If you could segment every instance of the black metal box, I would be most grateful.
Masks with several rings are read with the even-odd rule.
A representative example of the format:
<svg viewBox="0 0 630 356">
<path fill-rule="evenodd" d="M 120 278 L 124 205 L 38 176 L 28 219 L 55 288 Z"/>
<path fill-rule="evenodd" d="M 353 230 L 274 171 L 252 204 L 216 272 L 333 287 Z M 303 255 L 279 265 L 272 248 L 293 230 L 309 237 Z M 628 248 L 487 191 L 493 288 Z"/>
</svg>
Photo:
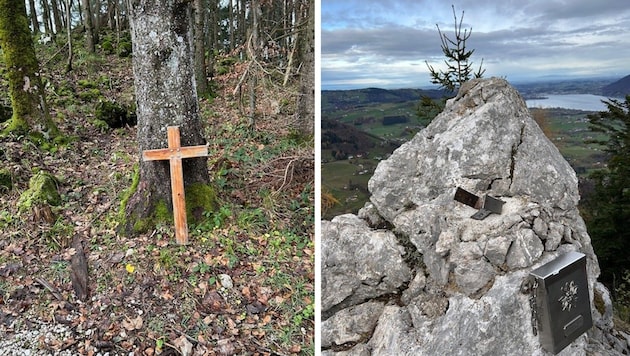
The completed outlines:
<svg viewBox="0 0 630 356">
<path fill-rule="evenodd" d="M 534 270 L 530 274 L 534 280 L 535 312 L 540 343 L 544 349 L 557 354 L 592 326 L 592 320 L 586 269 L 586 256 L 578 252 L 569 252 Z"/>
</svg>

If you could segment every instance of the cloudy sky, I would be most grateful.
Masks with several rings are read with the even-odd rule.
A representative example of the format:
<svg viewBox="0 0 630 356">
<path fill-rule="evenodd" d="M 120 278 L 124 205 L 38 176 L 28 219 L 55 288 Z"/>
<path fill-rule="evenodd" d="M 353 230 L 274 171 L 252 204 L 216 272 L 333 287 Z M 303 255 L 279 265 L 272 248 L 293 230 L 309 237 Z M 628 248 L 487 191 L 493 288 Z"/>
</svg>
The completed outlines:
<svg viewBox="0 0 630 356">
<path fill-rule="evenodd" d="M 458 0 L 447 1 L 438 0 L 321 0 L 321 89 L 345 89 L 370 87 L 393 88 L 414 88 L 431 86 L 425 60 L 437 68 L 444 68 L 439 36 L 435 25 L 453 39 L 454 20 L 451 4 L 455 5 L 458 19 L 465 10 L 463 27 L 472 29 L 473 33 L 466 45 L 475 49 L 472 60 L 477 66 L 483 57 L 486 76 L 504 77 L 513 83 L 545 78 L 622 77 L 630 73 L 630 2 L 626 0 Z"/>
</svg>

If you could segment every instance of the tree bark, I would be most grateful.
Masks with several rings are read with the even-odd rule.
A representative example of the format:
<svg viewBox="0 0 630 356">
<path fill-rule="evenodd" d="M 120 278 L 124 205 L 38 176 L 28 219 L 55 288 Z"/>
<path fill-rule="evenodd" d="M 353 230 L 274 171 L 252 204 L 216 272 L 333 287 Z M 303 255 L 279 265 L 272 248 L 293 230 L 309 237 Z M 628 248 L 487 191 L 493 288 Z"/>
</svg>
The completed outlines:
<svg viewBox="0 0 630 356">
<path fill-rule="evenodd" d="M 299 32 L 298 27 L 302 21 L 302 13 L 300 10 L 300 4 L 294 4 L 295 18 L 292 23 L 291 29 L 293 30 L 293 36 L 287 36 L 291 37 L 291 41 L 292 47 L 289 53 L 287 66 L 285 70 L 285 73 L 283 82 L 283 86 L 286 86 L 292 72 L 293 66 L 294 61 L 298 60 L 299 55 L 296 56 L 296 52 L 298 51 L 299 39 Z"/>
<path fill-rule="evenodd" d="M 86 48 L 89 52 L 94 53 L 95 51 L 95 41 L 93 21 L 92 12 L 89 0 L 81 0 L 82 4 L 83 12 L 83 17 L 84 25 L 86 33 Z"/>
<path fill-rule="evenodd" d="M 314 68 L 315 50 L 314 37 L 315 33 L 314 26 L 314 0 L 309 0 L 307 19 L 307 24 L 304 37 L 301 43 L 301 58 L 303 58 L 303 64 L 300 75 L 300 96 L 298 100 L 298 130 L 304 134 L 312 134 L 314 131 L 314 109 L 315 103 L 314 94 L 315 72 Z"/>
<path fill-rule="evenodd" d="M 46 104 L 44 91 L 39 72 L 39 68 L 29 27 L 24 0 L 0 0 L 0 43 L 4 57 L 9 83 L 9 90 L 13 111 L 13 115 L 7 127 L 3 130 L 4 134 L 14 133 L 21 134 L 29 134 L 38 140 L 50 141 L 60 133 L 51 118 Z"/>
<path fill-rule="evenodd" d="M 101 19 L 102 21 L 101 10 L 101 0 L 96 0 L 98 1 L 93 2 L 93 7 L 92 11 L 93 19 L 94 34 L 95 38 L 95 42 L 98 42 L 98 35 L 102 26 Z"/>
<path fill-rule="evenodd" d="M 50 14 L 49 8 L 47 0 L 41 0 L 40 3 L 42 10 L 43 21 L 46 35 L 47 34 L 53 36 L 54 34 L 51 29 Z"/>
<path fill-rule="evenodd" d="M 66 67 L 66 72 L 72 71 L 73 65 L 73 50 L 72 46 L 71 25 L 71 0 L 66 0 L 66 16 L 67 20 L 66 23 L 68 47 L 68 59 Z"/>
<path fill-rule="evenodd" d="M 137 136 L 139 148 L 139 158 L 144 150 L 163 148 L 167 146 L 167 126 L 180 126 L 182 146 L 204 145 L 203 129 L 199 115 L 193 59 L 192 12 L 191 3 L 178 0 L 132 0 L 130 4 L 132 41 L 133 45 L 133 65 L 138 115 Z M 169 167 L 168 161 L 139 161 L 139 180 L 135 191 L 130 197 L 126 205 L 122 227 L 125 232 L 132 234 L 147 231 L 160 219 L 159 213 L 166 208 L 172 213 Z M 206 158 L 192 158 L 183 160 L 184 182 L 186 193 L 186 206 L 189 218 L 201 219 L 201 211 L 212 209 L 213 201 L 198 199 L 194 195 L 199 193 L 198 187 L 208 187 L 209 177 Z"/>
<path fill-rule="evenodd" d="M 36 35 L 40 34 L 39 23 L 38 19 L 37 18 L 37 14 L 35 4 L 35 0 L 29 0 L 30 14 L 30 18 L 33 29 L 33 33 Z"/>
<path fill-rule="evenodd" d="M 229 46 L 230 52 L 234 50 L 236 46 L 235 45 L 235 22 L 234 18 L 235 18 L 232 0 L 229 0 L 228 6 L 229 20 Z"/>
<path fill-rule="evenodd" d="M 195 48 L 195 69 L 197 89 L 198 94 L 204 95 L 208 90 L 207 72 L 205 62 L 204 20 L 205 4 L 205 0 L 194 0 L 195 12 L 194 40 Z"/>
<path fill-rule="evenodd" d="M 251 29 L 252 33 L 251 37 L 251 41 L 248 42 L 250 61 L 257 62 L 258 44 L 259 15 L 260 11 L 259 5 L 257 0 L 252 0 L 251 4 L 252 8 L 249 15 L 252 16 Z M 252 128 L 255 126 L 256 114 L 256 98 L 257 76 L 257 71 L 253 65 L 250 65 L 249 77 L 249 104 L 250 108 L 248 125 Z"/>
<path fill-rule="evenodd" d="M 53 18 L 55 27 L 55 33 L 59 33 L 63 31 L 64 28 L 62 23 L 60 14 L 59 7 L 57 0 L 51 0 L 51 9 L 53 14 Z"/>
<path fill-rule="evenodd" d="M 206 30 L 204 34 L 206 43 L 208 47 L 208 56 L 206 62 L 206 73 L 209 78 L 214 78 L 215 57 L 214 50 L 218 48 L 218 42 L 217 37 L 218 25 L 217 14 L 219 10 L 218 7 L 218 0 L 209 0 L 210 11 L 205 13 L 204 20 L 206 24 Z"/>
</svg>

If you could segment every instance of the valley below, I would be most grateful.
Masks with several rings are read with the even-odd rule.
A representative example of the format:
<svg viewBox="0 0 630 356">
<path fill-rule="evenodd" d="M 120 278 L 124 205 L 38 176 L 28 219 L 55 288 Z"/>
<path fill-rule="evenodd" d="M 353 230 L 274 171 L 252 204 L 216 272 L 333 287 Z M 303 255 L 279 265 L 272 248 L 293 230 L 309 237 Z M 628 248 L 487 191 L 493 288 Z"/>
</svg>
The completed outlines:
<svg viewBox="0 0 630 356">
<path fill-rule="evenodd" d="M 322 91 L 322 215 L 325 220 L 344 213 L 356 212 L 369 200 L 368 182 L 380 160 L 387 158 L 395 149 L 412 138 L 430 122 L 419 115 L 419 109 L 423 96 L 438 101 L 446 93 L 436 90 L 408 89 L 389 90 L 370 88 L 366 89 L 339 91 Z M 581 179 L 587 177 L 590 172 L 604 166 L 605 154 L 598 145 L 590 141 L 602 139 L 601 134 L 592 131 L 589 127 L 587 115 L 594 112 L 606 110 L 606 105 L 600 101 L 608 98 L 602 95 L 602 88 L 614 80 L 604 79 L 514 84 L 525 100 L 532 114 L 547 136 L 556 146 Z"/>
</svg>

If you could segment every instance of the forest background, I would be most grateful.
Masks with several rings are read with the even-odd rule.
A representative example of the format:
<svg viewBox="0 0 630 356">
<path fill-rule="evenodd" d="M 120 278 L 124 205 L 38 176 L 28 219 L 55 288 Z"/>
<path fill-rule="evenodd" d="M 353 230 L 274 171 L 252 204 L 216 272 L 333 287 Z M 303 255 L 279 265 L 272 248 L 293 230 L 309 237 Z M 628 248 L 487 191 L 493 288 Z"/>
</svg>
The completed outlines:
<svg viewBox="0 0 630 356">
<path fill-rule="evenodd" d="M 314 314 L 314 181 L 313 139 L 314 115 L 314 2 L 306 0 L 265 1 L 255 0 L 164 2 L 117 0 L 4 0 L 0 2 L 2 117 L 3 123 L 0 210 L 0 330 L 3 349 L 81 353 L 136 351 L 143 354 L 208 353 L 314 354 Z M 140 171 L 137 124 L 148 119 L 137 115 L 135 89 L 141 79 L 131 71 L 137 43 L 132 43 L 133 10 L 168 6 L 163 22 L 181 24 L 192 35 L 196 101 L 200 135 L 208 143 L 209 155 L 204 162 L 209 176 L 205 193 L 195 198 L 212 200 L 206 208 L 191 215 L 189 245 L 174 244 L 172 218 L 168 211 L 154 213 L 151 221 L 141 220 L 124 229 L 126 203 L 143 180 Z M 28 38 L 16 52 L 11 47 L 9 29 L 19 28 L 12 21 L 28 26 Z M 26 116 L 19 105 L 20 90 L 40 98 L 26 103 Z M 11 62 L 11 53 L 29 54 L 31 47 L 36 59 Z M 166 135 L 154 134 L 152 140 L 166 146 Z M 23 75 L 27 64 L 35 68 L 33 76 Z M 22 114 L 27 125 L 15 124 Z"/>
</svg>

